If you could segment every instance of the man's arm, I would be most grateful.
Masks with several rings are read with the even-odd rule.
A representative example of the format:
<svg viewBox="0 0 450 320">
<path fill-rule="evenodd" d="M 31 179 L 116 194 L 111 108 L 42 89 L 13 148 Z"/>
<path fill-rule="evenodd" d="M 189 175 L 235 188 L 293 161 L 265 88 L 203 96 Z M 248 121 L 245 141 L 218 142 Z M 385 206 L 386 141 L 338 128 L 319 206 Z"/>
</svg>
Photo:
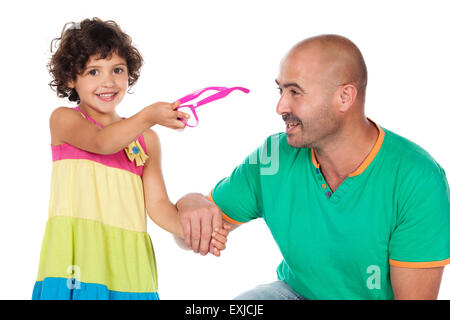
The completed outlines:
<svg viewBox="0 0 450 320">
<path fill-rule="evenodd" d="M 183 229 L 184 237 L 184 241 L 178 237 L 174 237 L 177 243 L 181 248 L 190 249 L 205 255 L 209 252 L 214 253 L 213 248 L 210 244 L 212 231 L 216 228 L 221 228 L 226 222 L 222 220 L 222 212 L 220 208 L 210 201 L 209 201 L 207 197 L 198 193 L 192 193 L 186 195 L 179 200 L 176 205 L 179 213 L 180 219 Z M 235 229 L 238 225 L 231 225 L 231 230 Z"/>
<path fill-rule="evenodd" d="M 394 298 L 397 300 L 436 300 L 438 295 L 444 267 L 426 268 L 409 268 L 390 266 L 391 282 L 394 294 Z"/>
</svg>

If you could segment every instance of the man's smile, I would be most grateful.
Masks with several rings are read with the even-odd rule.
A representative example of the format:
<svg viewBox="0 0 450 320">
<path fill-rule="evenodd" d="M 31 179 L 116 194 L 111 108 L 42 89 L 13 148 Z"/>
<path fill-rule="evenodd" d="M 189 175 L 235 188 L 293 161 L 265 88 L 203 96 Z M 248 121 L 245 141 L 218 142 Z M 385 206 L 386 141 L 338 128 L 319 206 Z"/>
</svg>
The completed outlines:
<svg viewBox="0 0 450 320">
<path fill-rule="evenodd" d="M 282 115 L 283 121 L 285 121 L 286 127 L 286 132 L 289 133 L 295 130 L 295 128 L 301 125 L 301 120 L 297 118 L 294 114 L 290 113 L 288 113 Z"/>
<path fill-rule="evenodd" d="M 286 124 L 286 133 L 291 133 L 296 130 L 297 127 L 299 127 L 300 123 L 298 122 L 287 121 Z"/>
</svg>

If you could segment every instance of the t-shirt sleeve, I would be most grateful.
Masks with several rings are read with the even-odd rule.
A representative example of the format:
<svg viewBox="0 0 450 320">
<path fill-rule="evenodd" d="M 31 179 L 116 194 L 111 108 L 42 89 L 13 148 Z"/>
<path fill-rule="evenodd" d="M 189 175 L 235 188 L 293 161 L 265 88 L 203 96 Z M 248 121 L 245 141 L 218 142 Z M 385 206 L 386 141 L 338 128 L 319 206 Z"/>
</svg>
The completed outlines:
<svg viewBox="0 0 450 320">
<path fill-rule="evenodd" d="M 414 179 L 414 184 L 409 182 L 409 190 L 400 195 L 399 207 L 397 224 L 391 235 L 389 250 L 390 257 L 389 261 L 391 265 L 400 267 L 417 268 L 427 268 L 443 266 L 450 263 L 450 196 L 448 184 L 444 170 L 438 166 L 430 175 L 419 177 Z"/>
<path fill-rule="evenodd" d="M 244 159 L 246 160 L 235 168 L 229 177 L 223 179 L 214 187 L 209 196 L 210 199 L 221 209 L 224 214 L 223 218 L 229 222 L 235 224 L 240 224 L 261 217 L 261 198 L 260 175 L 258 156 L 258 149 Z"/>
</svg>

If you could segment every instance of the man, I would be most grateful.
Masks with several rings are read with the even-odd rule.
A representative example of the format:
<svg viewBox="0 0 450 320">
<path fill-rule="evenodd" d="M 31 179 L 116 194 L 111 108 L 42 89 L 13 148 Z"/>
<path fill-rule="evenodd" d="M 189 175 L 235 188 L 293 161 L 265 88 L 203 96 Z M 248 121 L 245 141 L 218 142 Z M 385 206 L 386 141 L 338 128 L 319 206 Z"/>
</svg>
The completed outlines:
<svg viewBox="0 0 450 320">
<path fill-rule="evenodd" d="M 367 78 L 366 66 L 360 50 L 349 39 L 336 35 L 322 35 L 304 40 L 293 47 L 282 60 L 277 81 L 281 96 L 276 110 L 286 123 L 286 132 L 273 135 L 232 172 L 231 176 L 220 181 L 207 197 L 199 194 L 189 194 L 178 201 L 178 206 L 187 246 L 204 254 L 208 253 L 211 231 L 224 220 L 236 226 L 257 218 L 265 220 L 284 258 L 277 270 L 278 281 L 255 288 L 237 297 L 244 299 L 437 299 L 444 266 L 450 262 L 450 219 L 449 188 L 444 171 L 425 150 L 379 125 L 365 116 L 364 107 Z M 278 153 L 277 172 L 264 171 L 270 164 L 263 158 L 270 153 Z"/>
</svg>

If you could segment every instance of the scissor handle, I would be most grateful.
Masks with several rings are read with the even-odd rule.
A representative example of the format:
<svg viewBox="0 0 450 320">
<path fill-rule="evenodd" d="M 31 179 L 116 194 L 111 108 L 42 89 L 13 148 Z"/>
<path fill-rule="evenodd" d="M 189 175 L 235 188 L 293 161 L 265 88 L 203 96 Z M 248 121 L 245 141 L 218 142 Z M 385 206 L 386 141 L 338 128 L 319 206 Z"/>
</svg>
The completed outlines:
<svg viewBox="0 0 450 320">
<path fill-rule="evenodd" d="M 178 118 L 178 120 L 182 121 L 186 126 L 190 127 L 194 127 L 198 125 L 199 121 L 198 117 L 194 109 L 196 109 L 191 105 L 183 105 L 185 106 L 180 106 L 174 109 L 175 110 L 177 110 L 185 108 L 189 108 L 191 111 L 195 119 L 196 123 L 195 125 L 191 125 L 183 118 Z"/>
<path fill-rule="evenodd" d="M 194 128 L 192 127 L 194 127 L 198 125 L 198 120 L 196 124 L 196 125 L 193 126 L 193 125 L 188 124 L 188 123 L 185 119 L 181 118 L 178 119 L 183 122 L 186 126 Z"/>
<path fill-rule="evenodd" d="M 195 127 L 198 123 L 198 118 L 194 108 L 205 104 L 225 97 L 233 91 L 235 90 L 239 90 L 245 93 L 249 93 L 249 89 L 241 87 L 233 87 L 229 88 L 223 87 L 208 87 L 193 92 L 182 98 L 178 99 L 180 105 L 174 110 L 178 110 L 182 108 L 186 107 L 190 108 L 195 118 L 197 123 L 193 126 L 188 124 L 185 119 L 179 118 L 185 125 L 191 127 Z M 190 101 L 196 98 L 206 91 L 213 90 L 220 91 L 212 95 L 191 105 L 183 105 L 183 103 Z"/>
</svg>

